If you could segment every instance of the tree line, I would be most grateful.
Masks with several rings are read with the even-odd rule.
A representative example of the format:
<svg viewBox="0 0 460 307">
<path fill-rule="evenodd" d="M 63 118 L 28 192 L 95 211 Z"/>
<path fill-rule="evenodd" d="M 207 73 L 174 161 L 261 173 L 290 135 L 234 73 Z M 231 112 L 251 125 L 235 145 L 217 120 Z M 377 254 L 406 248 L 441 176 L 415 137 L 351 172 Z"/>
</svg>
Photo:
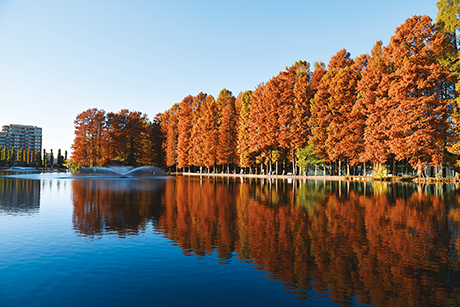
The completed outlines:
<svg viewBox="0 0 460 307">
<path fill-rule="evenodd" d="M 228 90 L 223 90 L 217 99 L 202 93 L 194 97 L 189 96 L 162 115 L 161 122 L 165 138 L 166 166 L 181 169 L 202 167 L 228 170 L 228 165 L 237 165 L 250 171 L 252 167 L 261 164 L 260 172 L 279 172 L 278 163 L 283 170 L 297 171 L 296 160 L 306 154 L 322 163 L 327 162 L 334 166 L 338 175 L 346 164 L 346 173 L 350 175 L 350 167 L 369 162 L 375 165 L 390 162 L 407 162 L 420 173 L 427 164 L 436 167 L 447 164 L 455 168 L 457 159 L 455 152 L 458 136 L 458 108 L 456 103 L 457 53 L 455 36 L 434 23 L 429 16 L 413 16 L 398 27 L 387 46 L 378 40 L 370 53 L 353 58 L 345 49 L 338 51 L 330 60 L 327 66 L 323 63 L 314 63 L 312 68 L 306 61 L 298 61 L 268 81 L 257 86 L 254 91 L 247 91 L 234 98 Z M 308 146 L 311 150 L 303 150 Z"/>
<path fill-rule="evenodd" d="M 107 112 L 93 108 L 79 114 L 74 122 L 75 126 L 75 137 L 72 147 L 72 162 L 76 167 L 105 165 L 110 164 L 139 165 L 163 165 L 163 160 L 161 144 L 162 144 L 162 137 L 158 121 L 156 117 L 152 122 L 148 120 L 147 116 L 137 111 L 130 111 L 124 108 L 117 113 Z"/>
<path fill-rule="evenodd" d="M 9 150 L 6 146 L 0 149 L 0 167 L 10 167 L 14 166 L 33 167 L 53 167 L 54 163 L 58 167 L 65 167 L 67 163 L 67 151 L 66 149 L 64 155 L 61 154 L 61 149 L 59 149 L 56 158 L 56 160 L 52 148 L 48 154 L 44 148 L 43 151 L 43 156 L 39 149 L 34 150 L 30 148 L 25 149 L 23 148 L 16 149 L 15 147 L 11 147 Z"/>
<path fill-rule="evenodd" d="M 427 165 L 435 168 L 436 175 L 446 165 L 460 171 L 460 141 L 458 94 L 460 88 L 458 75 L 459 67 L 456 28 L 452 29 L 452 21 L 446 16 L 458 9 L 458 5 L 440 1 L 439 6 L 438 23 L 434 23 L 429 16 L 413 16 L 397 28 L 388 45 L 378 40 L 370 53 L 353 58 L 344 48 L 332 56 L 327 66 L 321 62 L 298 61 L 266 82 L 261 83 L 252 91 L 241 92 L 235 97 L 228 89 L 223 89 L 217 98 L 202 92 L 195 96 L 189 95 L 150 122 L 142 113 L 123 110 L 116 114 L 93 109 L 77 115 L 73 157 L 76 162 L 89 166 L 118 162 L 125 164 L 152 164 L 164 166 L 170 170 L 210 172 L 281 173 L 297 173 L 308 166 L 330 164 L 330 174 L 357 173 L 366 169 L 366 163 L 373 164 L 375 170 L 388 163 L 394 174 L 397 163 L 414 168 L 420 176 Z"/>
</svg>

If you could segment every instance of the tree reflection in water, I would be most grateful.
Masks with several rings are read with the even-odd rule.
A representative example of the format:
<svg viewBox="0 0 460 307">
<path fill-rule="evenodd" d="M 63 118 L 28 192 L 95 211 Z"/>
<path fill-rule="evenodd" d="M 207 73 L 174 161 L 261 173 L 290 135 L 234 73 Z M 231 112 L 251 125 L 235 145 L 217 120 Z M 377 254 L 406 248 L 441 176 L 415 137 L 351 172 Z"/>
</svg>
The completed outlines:
<svg viewBox="0 0 460 307">
<path fill-rule="evenodd" d="M 41 196 L 40 182 L 35 180 L 11 179 L 6 180 L 0 180 L 0 214 L 13 215 L 31 215 L 39 212 L 40 204 L 40 194 Z"/>
<path fill-rule="evenodd" d="M 139 180 L 122 189 L 109 181 L 73 181 L 74 219 L 75 228 L 84 235 L 95 236 L 113 232 L 123 237 L 144 230 L 147 223 L 152 222 L 155 230 L 177 243 L 186 255 L 194 254 L 202 257 L 215 253 L 224 265 L 233 257 L 250 262 L 258 269 L 266 271 L 268 277 L 282 281 L 292 294 L 305 298 L 312 293 L 331 297 L 337 304 L 349 305 L 351 301 L 381 306 L 399 306 L 456 304 L 460 293 L 457 255 L 460 249 L 457 241 L 460 218 L 457 188 L 453 185 L 420 185 L 400 183 L 390 183 L 270 180 L 194 178 L 176 177 L 176 180 L 164 180 L 164 186 L 151 187 L 151 182 Z"/>
</svg>

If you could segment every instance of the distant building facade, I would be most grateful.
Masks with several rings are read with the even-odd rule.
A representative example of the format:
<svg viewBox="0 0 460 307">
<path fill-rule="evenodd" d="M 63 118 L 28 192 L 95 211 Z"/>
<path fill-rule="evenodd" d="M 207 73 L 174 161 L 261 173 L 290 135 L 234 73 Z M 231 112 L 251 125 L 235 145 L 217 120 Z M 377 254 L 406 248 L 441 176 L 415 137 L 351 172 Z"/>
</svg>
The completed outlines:
<svg viewBox="0 0 460 307">
<path fill-rule="evenodd" d="M 37 149 L 41 152 L 42 148 L 42 128 L 34 126 L 28 125 L 18 125 L 12 124 L 2 126 L 2 130 L 0 133 L 0 149 L 6 147 L 9 151 L 13 146 L 16 150 L 21 148 L 25 150 L 30 149 L 34 151 Z"/>
</svg>

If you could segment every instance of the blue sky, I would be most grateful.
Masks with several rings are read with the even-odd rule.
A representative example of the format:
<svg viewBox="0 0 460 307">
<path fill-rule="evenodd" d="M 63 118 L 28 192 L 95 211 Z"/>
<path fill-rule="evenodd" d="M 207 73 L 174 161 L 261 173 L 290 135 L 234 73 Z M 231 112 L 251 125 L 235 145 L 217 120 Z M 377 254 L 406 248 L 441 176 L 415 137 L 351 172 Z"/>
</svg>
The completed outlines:
<svg viewBox="0 0 460 307">
<path fill-rule="evenodd" d="M 150 119 L 190 94 L 196 96 L 200 91 L 216 96 L 225 87 L 236 95 L 241 91 L 250 90 L 299 60 L 328 62 L 331 56 L 345 47 L 353 57 L 369 52 L 376 41 L 381 39 L 386 46 L 397 27 L 413 15 L 428 15 L 435 19 L 437 11 L 436 0 L 372 1 L 359 0 L 341 1 L 204 1 L 90 0 L 68 1 L 63 0 L 47 1 L 0 0 L 0 125 L 23 124 L 43 127 L 43 147 L 48 150 L 69 150 L 74 138 L 74 121 L 77 114 L 94 107 L 115 112 L 125 108 L 147 114 Z"/>
</svg>

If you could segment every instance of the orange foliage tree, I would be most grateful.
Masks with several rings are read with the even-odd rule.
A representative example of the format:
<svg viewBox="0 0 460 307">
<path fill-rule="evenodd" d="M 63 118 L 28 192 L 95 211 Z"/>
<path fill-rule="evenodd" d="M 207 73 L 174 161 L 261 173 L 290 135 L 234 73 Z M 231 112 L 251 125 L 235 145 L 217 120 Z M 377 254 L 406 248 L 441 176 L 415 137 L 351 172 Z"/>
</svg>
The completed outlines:
<svg viewBox="0 0 460 307">
<path fill-rule="evenodd" d="M 204 107 L 204 103 L 206 99 L 207 94 L 201 92 L 193 98 L 193 125 L 191 133 L 191 147 L 189 156 L 189 160 L 190 164 L 195 166 L 200 167 L 204 166 L 203 154 L 204 146 L 204 133 L 207 133 L 202 128 L 202 119 Z"/>
<path fill-rule="evenodd" d="M 227 174 L 229 171 L 230 164 L 234 162 L 236 151 L 236 120 L 237 122 L 235 107 L 235 98 L 229 90 L 223 89 L 220 93 L 216 103 L 219 112 L 218 125 L 219 125 L 218 130 L 217 146 L 216 153 L 217 163 L 223 166 L 227 164 Z"/>
<path fill-rule="evenodd" d="M 72 159 L 76 164 L 80 164 L 83 166 L 95 166 L 99 164 L 104 160 L 106 144 L 106 115 L 104 110 L 98 110 L 97 108 L 93 108 L 78 114 L 74 122 L 75 128 L 75 138 L 72 147 L 73 150 L 72 155 Z"/>
<path fill-rule="evenodd" d="M 391 69 L 391 73 L 382 85 L 388 87 L 388 96 L 387 103 L 391 106 L 385 118 L 388 122 L 389 130 L 389 147 L 398 160 L 409 159 L 412 165 L 417 168 L 420 177 L 423 164 L 439 165 L 444 159 L 444 152 L 449 130 L 449 119 L 450 115 L 449 102 L 442 94 L 443 85 L 451 82 L 451 75 L 439 61 L 445 56 L 446 47 L 449 43 L 444 35 L 438 32 L 430 17 L 426 16 L 415 16 L 406 20 L 396 31 L 384 53 L 387 64 Z"/>
<path fill-rule="evenodd" d="M 359 154 L 363 149 L 363 139 L 364 119 L 361 113 L 357 111 L 355 106 L 358 94 L 357 87 L 357 83 L 361 77 L 361 71 L 366 62 L 365 56 L 360 57 L 355 61 L 349 57 L 351 56 L 344 48 L 331 58 L 328 67 L 328 72 L 320 79 L 317 89 L 315 97 L 312 104 L 312 115 L 310 121 L 314 135 L 311 141 L 318 149 L 322 151 L 329 161 L 338 161 L 339 165 L 339 175 L 341 171 L 341 162 L 346 161 L 353 165 L 359 162 Z"/>
<path fill-rule="evenodd" d="M 91 166 L 111 164 L 140 165 L 163 165 L 163 152 L 160 145 L 163 141 L 163 136 L 159 124 L 160 115 L 152 124 L 141 112 L 123 109 L 117 113 L 111 113 L 106 114 L 105 111 L 94 108 L 81 113 L 77 117 L 75 121 L 75 137 L 72 147 L 73 151 L 71 157 L 74 163 L 83 166 Z"/>
<path fill-rule="evenodd" d="M 238 159 L 240 167 L 246 168 L 250 168 L 253 163 L 252 154 L 250 146 L 249 131 L 249 118 L 251 110 L 251 97 L 252 91 L 246 91 L 238 98 L 238 102 L 240 105 L 240 107 L 237 136 L 237 145 Z"/>
<path fill-rule="evenodd" d="M 379 40 L 369 55 L 362 55 L 353 59 L 344 48 L 331 58 L 326 71 L 325 63 L 314 63 L 314 71 L 310 73 L 310 65 L 304 61 L 298 61 L 266 82 L 260 84 L 252 91 L 241 93 L 237 100 L 227 89 L 222 90 L 217 101 L 202 93 L 194 97 L 189 95 L 180 104 L 176 104 L 162 115 L 161 126 L 164 136 L 165 165 L 172 167 L 178 163 L 179 168 L 188 167 L 211 167 L 217 165 L 223 170 L 226 164 L 228 173 L 231 166 L 250 167 L 256 162 L 261 164 L 261 172 L 266 169 L 272 173 L 272 162 L 292 160 L 292 172 L 297 173 L 295 152 L 309 144 L 313 144 L 321 157 L 338 166 L 340 175 L 343 161 L 347 166 L 347 174 L 351 174 L 349 167 L 368 162 L 382 164 L 391 158 L 394 167 L 396 161 L 409 161 L 421 172 L 422 166 L 428 164 L 436 166 L 446 161 L 446 148 L 455 153 L 460 152 L 451 131 L 455 130 L 456 119 L 451 115 L 454 102 L 452 75 L 447 71 L 448 54 L 452 56 L 452 42 L 446 34 L 436 30 L 428 16 L 414 16 L 398 27 L 388 46 L 384 47 Z"/>
<path fill-rule="evenodd" d="M 177 116 L 178 123 L 177 126 L 178 133 L 177 142 L 177 166 L 180 170 L 180 168 L 184 168 L 189 166 L 189 155 L 191 147 L 191 138 L 190 140 L 193 125 L 192 118 L 192 112 L 193 96 L 189 95 L 185 97 L 179 105 Z"/>
</svg>

